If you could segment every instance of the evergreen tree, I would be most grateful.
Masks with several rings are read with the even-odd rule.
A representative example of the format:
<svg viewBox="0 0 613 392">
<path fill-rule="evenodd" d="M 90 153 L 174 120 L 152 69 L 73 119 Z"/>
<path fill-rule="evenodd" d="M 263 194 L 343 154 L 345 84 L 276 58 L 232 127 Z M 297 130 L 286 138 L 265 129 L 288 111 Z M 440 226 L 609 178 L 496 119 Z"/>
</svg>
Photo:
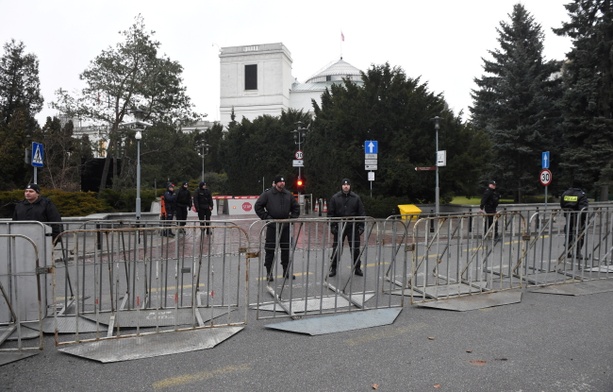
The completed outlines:
<svg viewBox="0 0 613 392">
<path fill-rule="evenodd" d="M 0 59 L 0 178 L 2 178 L 0 189 L 10 189 L 23 187 L 24 183 L 33 179 L 33 168 L 24 161 L 24 153 L 31 145 L 33 138 L 39 127 L 34 117 L 42 109 L 43 99 L 41 94 L 38 70 L 38 61 L 35 55 L 25 53 L 24 43 L 13 40 L 4 45 L 4 53 Z"/>
<path fill-rule="evenodd" d="M 352 178 L 352 188 L 365 195 L 370 186 L 365 163 L 364 141 L 377 139 L 379 149 L 376 176 L 373 185 L 373 196 L 402 197 L 414 202 L 435 202 L 435 176 L 433 171 L 416 171 L 415 167 L 432 166 L 436 164 L 436 141 L 433 117 L 440 116 L 439 150 L 447 150 L 447 166 L 439 168 L 441 196 L 444 201 L 454 194 L 471 194 L 475 192 L 481 169 L 487 156 L 487 140 L 452 114 L 442 96 L 429 92 L 427 83 L 421 83 L 419 79 L 409 79 L 401 68 L 386 65 L 374 66 L 362 75 L 363 85 L 347 80 L 342 84 L 332 85 L 322 96 L 321 106 L 314 105 L 315 118 L 305 148 L 305 165 L 311 175 L 309 182 L 312 186 L 309 191 L 319 197 L 329 197 L 339 189 L 339 182 L 342 177 Z"/>
<path fill-rule="evenodd" d="M 212 172 L 221 173 L 223 166 L 219 157 L 221 144 L 222 144 L 224 136 L 224 128 L 220 123 L 216 122 L 206 131 L 205 138 L 206 143 L 209 144 L 209 153 L 206 157 L 206 172 Z"/>
<path fill-rule="evenodd" d="M 23 108 L 15 111 L 12 115 L 8 124 L 0 123 L 0 179 L 0 190 L 21 189 L 29 182 L 33 181 L 33 168 L 24 161 L 24 152 L 31 147 L 32 134 L 28 134 L 25 130 L 35 128 L 35 121 Z"/>
<path fill-rule="evenodd" d="M 567 147 L 563 157 L 566 185 L 570 185 L 573 180 L 578 181 L 588 190 L 594 187 L 600 187 L 600 200 L 608 200 L 608 189 L 613 181 L 613 108 L 613 34 L 613 4 L 611 0 L 574 0 L 565 6 L 571 21 L 563 23 L 561 28 L 553 30 L 556 34 L 570 37 L 573 44 L 563 71 L 564 94 L 561 105 L 564 113 L 564 120 L 562 125 L 564 140 Z"/>
<path fill-rule="evenodd" d="M 30 116 L 33 117 L 41 111 L 44 100 L 40 92 L 40 86 L 38 66 L 38 60 L 34 54 L 25 54 L 25 45 L 21 42 L 17 43 L 14 39 L 11 42 L 4 45 L 5 54 L 0 58 L 0 119 L 3 124 L 8 124 L 17 110 L 22 109 Z"/>
<path fill-rule="evenodd" d="M 310 122 L 310 115 L 291 109 L 287 112 L 283 112 L 280 117 L 265 115 L 255 118 L 253 122 L 244 118 L 240 123 L 234 122 L 230 123 L 225 139 L 221 141 L 219 151 L 219 159 L 229 179 L 228 190 L 234 195 L 247 195 L 260 193 L 263 188 L 269 188 L 275 175 L 280 174 L 287 177 L 286 187 L 292 189 L 298 170 L 292 167 L 293 154 L 297 148 L 294 142 L 291 131 L 295 129 L 298 120 L 307 126 Z M 309 139 L 308 134 L 305 140 Z"/>
<path fill-rule="evenodd" d="M 475 79 L 478 89 L 472 91 L 473 105 L 470 109 L 475 127 L 486 130 L 492 142 L 493 156 L 488 172 L 488 177 L 495 178 L 507 188 L 514 191 L 515 202 L 520 202 L 524 193 L 532 193 L 536 191 L 537 177 L 540 168 L 542 151 L 551 151 L 552 157 L 559 157 L 560 150 L 553 144 L 559 122 L 559 114 L 556 108 L 556 101 L 560 95 L 560 78 L 555 76 L 560 69 L 560 63 L 554 60 L 546 61 L 543 56 L 543 43 L 544 37 L 541 27 L 521 4 L 515 4 L 509 23 L 502 21 L 497 29 L 500 47 L 487 52 L 492 56 L 492 60 L 483 59 L 485 76 Z"/>
</svg>

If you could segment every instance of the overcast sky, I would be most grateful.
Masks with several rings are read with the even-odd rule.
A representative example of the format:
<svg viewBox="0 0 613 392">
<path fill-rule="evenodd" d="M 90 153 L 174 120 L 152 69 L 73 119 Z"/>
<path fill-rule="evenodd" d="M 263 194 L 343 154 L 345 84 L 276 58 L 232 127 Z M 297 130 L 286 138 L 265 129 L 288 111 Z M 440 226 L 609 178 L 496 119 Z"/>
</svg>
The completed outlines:
<svg viewBox="0 0 613 392">
<path fill-rule="evenodd" d="M 507 21 L 517 0 L 389 0 L 367 1 L 312 0 L 304 2 L 288 0 L 214 0 L 172 1 L 145 0 L 0 0 L 3 16 L 0 25 L 0 42 L 4 45 L 12 39 L 24 42 L 27 52 L 38 56 L 41 87 L 46 106 L 37 117 L 42 126 L 46 117 L 57 114 L 47 106 L 54 98 L 54 92 L 60 88 L 75 92 L 84 87 L 78 76 L 100 52 L 124 40 L 119 32 L 129 29 L 139 13 L 143 15 L 146 29 L 155 32 L 154 38 L 161 42 L 161 51 L 184 67 L 184 83 L 197 111 L 208 114 L 208 120 L 219 120 L 219 47 L 282 42 L 290 51 L 293 61 L 292 75 L 301 83 L 342 56 L 345 61 L 362 70 L 385 63 L 403 68 L 410 78 L 421 77 L 421 82 L 427 82 L 432 92 L 442 94 L 456 114 L 463 109 L 466 117 L 471 104 L 470 91 L 475 87 L 473 79 L 482 75 L 482 57 L 488 57 L 487 51 L 498 48 L 496 28 L 502 20 Z M 568 18 L 564 5 L 567 0 L 525 0 L 520 1 L 542 27 L 545 34 L 545 59 L 562 59 L 570 47 L 570 40 L 553 34 L 551 28 L 560 27 Z"/>
</svg>

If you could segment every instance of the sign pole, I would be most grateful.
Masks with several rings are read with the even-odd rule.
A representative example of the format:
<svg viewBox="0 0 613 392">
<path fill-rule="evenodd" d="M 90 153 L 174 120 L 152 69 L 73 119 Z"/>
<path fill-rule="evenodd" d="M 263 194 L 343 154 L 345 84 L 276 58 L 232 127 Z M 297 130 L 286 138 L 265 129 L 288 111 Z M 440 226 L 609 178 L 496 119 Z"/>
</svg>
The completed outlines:
<svg viewBox="0 0 613 392">
<path fill-rule="evenodd" d="M 540 173 L 539 176 L 539 180 L 541 184 L 545 187 L 545 207 L 547 207 L 547 197 L 548 185 L 551 183 L 552 179 L 552 174 L 550 170 L 546 168 L 543 168 Z"/>
<path fill-rule="evenodd" d="M 548 186 L 551 182 L 552 178 L 552 174 L 549 169 L 550 163 L 550 151 L 543 151 L 541 159 L 542 159 L 542 170 L 539 175 L 539 179 L 541 183 L 545 188 L 545 208 L 547 208 L 548 200 Z"/>
<path fill-rule="evenodd" d="M 364 142 L 365 162 L 365 169 L 368 173 L 368 178 L 370 190 L 370 196 L 372 199 L 372 193 L 373 183 L 375 179 L 375 175 L 374 171 L 376 171 L 378 167 L 377 163 L 378 157 L 378 141 L 374 140 L 367 140 Z"/>
<path fill-rule="evenodd" d="M 30 160 L 32 165 L 34 169 L 33 171 L 34 177 L 34 183 L 38 183 L 37 174 L 37 168 L 41 167 L 42 168 L 44 164 L 44 144 L 36 142 L 32 142 L 32 148 L 31 153 L 32 155 Z"/>
<path fill-rule="evenodd" d="M 439 125 L 440 120 L 439 116 L 434 116 L 435 126 L 435 160 L 436 164 L 435 187 L 435 213 L 438 218 L 439 214 L 440 197 L 439 178 L 439 166 L 437 161 L 438 159 L 438 148 L 439 150 L 438 141 L 438 134 L 440 127 L 440 123 Z"/>
</svg>

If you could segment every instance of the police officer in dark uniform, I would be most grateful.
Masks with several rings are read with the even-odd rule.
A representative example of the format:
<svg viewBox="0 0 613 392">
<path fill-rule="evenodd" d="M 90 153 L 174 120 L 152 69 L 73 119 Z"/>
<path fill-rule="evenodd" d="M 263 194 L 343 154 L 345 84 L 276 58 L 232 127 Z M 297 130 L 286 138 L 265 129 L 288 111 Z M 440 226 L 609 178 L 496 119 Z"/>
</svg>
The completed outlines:
<svg viewBox="0 0 613 392">
<path fill-rule="evenodd" d="M 188 187 L 189 186 L 188 182 L 184 182 L 178 192 L 176 198 L 176 214 L 179 227 L 179 232 L 185 234 L 185 229 L 182 227 L 186 225 L 188 216 L 188 211 L 192 206 L 192 197 Z"/>
<path fill-rule="evenodd" d="M 273 187 L 264 191 L 257 200 L 254 207 L 256 214 L 263 220 L 298 218 L 300 213 L 300 206 L 294 197 L 289 191 L 285 189 L 285 176 L 278 175 L 274 178 Z M 281 263 L 283 267 L 283 274 L 284 278 L 289 278 L 289 273 L 288 269 L 290 242 L 289 223 L 285 223 L 267 224 L 265 244 L 265 263 L 267 278 L 269 282 L 274 281 L 272 269 L 276 246 L 277 234 L 279 234 L 279 246 L 281 250 Z M 291 280 L 296 278 L 292 275 Z"/>
<path fill-rule="evenodd" d="M 171 221 L 173 220 L 176 212 L 177 204 L 177 197 L 174 191 L 174 184 L 168 182 L 164 197 L 165 208 L 166 214 L 163 220 Z M 173 237 L 175 236 L 171 229 L 162 230 L 162 236 L 166 236 Z M 168 222 L 167 226 L 171 226 L 172 224 Z"/>
<path fill-rule="evenodd" d="M 213 199 L 210 191 L 207 186 L 207 182 L 201 181 L 198 188 L 194 193 L 193 200 L 194 198 L 194 205 L 200 221 L 201 226 L 206 227 L 206 234 L 209 235 L 211 234 L 211 230 L 209 226 L 211 216 L 211 212 L 214 206 Z"/>
<path fill-rule="evenodd" d="M 488 186 L 485 190 L 480 203 L 480 210 L 487 215 L 485 231 L 487 232 L 491 226 L 494 220 L 494 217 L 497 212 L 497 207 L 499 203 L 500 196 L 496 189 L 496 181 L 490 179 Z M 494 229 L 494 240 L 499 240 L 498 227 L 498 222 L 496 222 Z"/>
<path fill-rule="evenodd" d="M 579 183 L 575 181 L 571 187 L 562 194 L 560 201 L 560 206 L 565 212 L 566 217 L 565 236 L 565 243 L 568 257 L 573 257 L 572 250 L 575 246 L 577 258 L 581 258 L 580 250 L 583 246 L 585 235 L 584 233 L 586 220 L 586 212 L 582 210 L 587 208 L 589 204 L 588 198 L 585 193 L 581 188 Z"/>
<path fill-rule="evenodd" d="M 331 231 L 333 235 L 333 248 L 329 277 L 335 277 L 338 263 L 345 238 L 347 238 L 352 254 L 355 275 L 364 276 L 361 267 L 361 261 L 359 257 L 360 251 L 360 237 L 364 231 L 364 218 L 352 220 L 344 220 L 340 222 L 336 220 L 331 223 Z M 351 182 L 347 177 L 341 180 L 341 190 L 333 195 L 328 206 L 328 217 L 364 217 L 366 213 L 362 200 L 356 193 L 351 191 Z"/>
<path fill-rule="evenodd" d="M 54 243 L 59 234 L 62 232 L 62 225 L 56 222 L 61 222 L 61 217 L 59 212 L 53 202 L 40 194 L 41 191 L 39 185 L 35 183 L 31 183 L 26 186 L 24 193 L 25 199 L 17 204 L 14 211 L 12 221 L 28 221 L 51 222 L 52 236 Z"/>
</svg>

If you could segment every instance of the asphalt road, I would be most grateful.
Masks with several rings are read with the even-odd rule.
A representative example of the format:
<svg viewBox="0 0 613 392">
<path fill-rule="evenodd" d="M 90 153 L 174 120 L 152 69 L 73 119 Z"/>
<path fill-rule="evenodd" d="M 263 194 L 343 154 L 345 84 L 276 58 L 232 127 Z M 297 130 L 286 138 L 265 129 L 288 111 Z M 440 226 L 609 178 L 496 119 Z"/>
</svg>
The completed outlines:
<svg viewBox="0 0 613 392">
<path fill-rule="evenodd" d="M 288 320 L 255 320 L 255 313 L 250 311 L 248 323 L 244 330 L 211 349 L 123 362 L 104 364 L 59 352 L 54 346 L 52 336 L 46 336 L 44 350 L 37 355 L 0 367 L 0 391 L 337 391 L 578 391 L 613 391 L 613 292 L 576 296 L 551 295 L 526 291 L 520 303 L 466 312 L 446 311 L 407 305 L 391 325 L 348 332 L 310 336 L 268 329 L 265 325 Z"/>
</svg>

